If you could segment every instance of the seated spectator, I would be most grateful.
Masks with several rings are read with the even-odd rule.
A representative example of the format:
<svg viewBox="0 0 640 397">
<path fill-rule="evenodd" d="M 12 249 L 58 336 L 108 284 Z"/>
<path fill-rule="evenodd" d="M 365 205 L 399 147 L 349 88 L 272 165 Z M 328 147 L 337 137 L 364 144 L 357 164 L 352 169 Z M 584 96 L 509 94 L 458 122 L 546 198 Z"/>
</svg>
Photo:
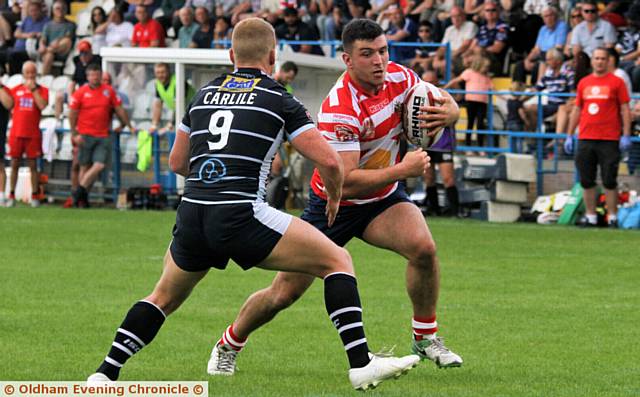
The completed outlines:
<svg viewBox="0 0 640 397">
<path fill-rule="evenodd" d="M 246 12 L 242 13 L 238 15 L 238 20 L 241 20 L 252 17 L 260 18 L 264 19 L 273 25 L 276 25 L 280 17 L 281 11 L 279 7 L 279 3 L 274 1 L 268 0 L 252 0 L 251 3 L 251 9 Z"/>
<path fill-rule="evenodd" d="M 545 53 L 546 72 L 540 79 L 536 86 L 536 90 L 552 94 L 557 93 L 570 93 L 575 84 L 575 74 L 573 69 L 569 63 L 564 63 L 564 56 L 558 49 L 553 48 Z M 567 101 L 567 97 L 548 96 L 547 103 L 542 105 L 542 115 L 543 119 L 553 116 L 558 112 L 559 107 Z M 526 106 L 525 109 L 527 116 L 527 121 L 530 126 L 537 126 L 538 108 L 536 104 Z"/>
<path fill-rule="evenodd" d="M 572 31 L 571 40 L 573 55 L 575 56 L 580 52 L 585 52 L 590 58 L 594 50 L 599 47 L 614 47 L 617 40 L 617 34 L 614 27 L 608 22 L 599 18 L 598 13 L 597 4 L 595 0 L 588 0 L 582 4 L 581 10 L 584 20 L 577 25 Z"/>
<path fill-rule="evenodd" d="M 119 7 L 114 7 L 109 14 L 107 22 L 96 28 L 96 32 L 106 32 L 106 36 L 105 38 L 107 46 L 112 47 L 131 47 L 131 40 L 133 36 L 134 27 L 132 23 L 124 20 L 123 12 L 117 8 Z"/>
<path fill-rule="evenodd" d="M 569 17 L 569 28 L 563 51 L 563 55 L 565 56 L 565 59 L 573 59 L 573 49 L 571 43 L 573 30 L 579 23 L 583 21 L 583 18 L 580 5 L 576 5 L 570 12 Z"/>
<path fill-rule="evenodd" d="M 294 8 L 286 8 L 283 13 L 284 23 L 275 28 L 276 36 L 279 40 L 300 41 L 307 41 L 319 40 L 319 39 L 314 29 L 302 21 L 298 15 L 298 11 Z M 292 44 L 291 49 L 295 52 L 320 55 L 325 55 L 319 45 L 310 45 L 306 44 L 302 45 L 296 44 Z"/>
<path fill-rule="evenodd" d="M 214 48 L 222 49 L 230 47 L 230 43 L 232 32 L 231 22 L 229 18 L 223 16 L 216 19 L 213 36 L 215 41 L 227 41 L 228 44 L 219 43 L 214 45 Z"/>
<path fill-rule="evenodd" d="M 451 9 L 450 14 L 452 25 L 446 28 L 442 42 L 444 44 L 450 44 L 452 68 L 454 74 L 458 74 L 463 71 L 462 56 L 470 47 L 478 31 L 478 27 L 472 22 L 466 20 L 466 15 L 461 7 L 456 6 Z M 445 47 L 440 47 L 437 51 L 436 58 L 434 61 L 434 68 L 442 75 L 444 75 L 446 66 Z"/>
<path fill-rule="evenodd" d="M 485 3 L 483 0 L 464 0 L 463 5 L 465 13 L 471 21 L 477 22 L 481 20 L 484 13 L 484 9 Z"/>
<path fill-rule="evenodd" d="M 211 48 L 213 39 L 214 29 L 214 21 L 211 20 L 209 13 L 205 7 L 198 7 L 195 11 L 195 19 L 199 27 L 192 36 L 192 40 L 189 46 L 191 48 Z"/>
<path fill-rule="evenodd" d="M 507 112 L 506 129 L 509 131 L 514 131 L 516 132 L 525 131 L 525 128 L 529 129 L 526 123 L 527 117 L 524 108 L 523 103 L 527 100 L 527 96 L 514 94 L 507 97 Z M 524 84 L 521 82 L 513 80 L 510 89 L 513 92 L 523 92 L 525 88 Z"/>
<path fill-rule="evenodd" d="M 165 32 L 159 22 L 151 18 L 149 11 L 146 6 L 140 5 L 136 7 L 135 14 L 136 17 L 139 22 L 134 25 L 133 34 L 131 40 L 132 47 L 165 47 Z"/>
<path fill-rule="evenodd" d="M 225 16 L 230 17 L 233 26 L 239 19 L 240 15 L 249 12 L 251 9 L 251 4 L 250 0 L 221 0 L 216 3 L 216 17 Z"/>
<path fill-rule="evenodd" d="M 488 91 L 493 89 L 493 84 L 489 75 L 490 63 L 489 59 L 476 54 L 472 59 L 470 67 L 464 71 L 460 76 L 453 79 L 446 84 L 443 88 L 449 88 L 457 86 L 464 81 L 466 91 Z M 465 103 L 467 110 L 468 119 L 467 128 L 467 133 L 465 137 L 465 145 L 471 146 L 472 131 L 475 124 L 478 130 L 486 130 L 485 118 L 487 114 L 487 107 L 489 98 L 487 94 L 470 92 L 472 93 L 465 93 Z M 478 146 L 484 146 L 484 134 L 477 134 L 477 142 Z M 484 151 L 478 154 L 485 156 Z"/>
<path fill-rule="evenodd" d="M 93 49 L 97 53 L 99 53 L 101 48 L 106 45 L 106 28 L 99 31 L 96 30 L 102 25 L 107 23 L 107 16 L 104 9 L 99 6 L 95 6 L 91 11 L 91 21 L 90 25 L 89 30 L 91 34 L 91 41 Z"/>
<path fill-rule="evenodd" d="M 432 69 L 432 66 L 438 47 L 414 47 L 415 58 L 411 60 L 409 64 L 412 69 L 422 71 Z M 419 22 L 418 33 L 418 43 L 432 43 L 432 24 L 427 20 Z"/>
<path fill-rule="evenodd" d="M 298 72 L 298 67 L 294 62 L 290 61 L 285 61 L 280 67 L 278 71 L 274 74 L 273 78 L 279 83 L 291 94 L 293 94 L 293 89 L 291 85 L 295 78 Z"/>
<path fill-rule="evenodd" d="M 67 7 L 64 1 L 59 0 L 54 3 L 52 8 L 53 14 L 53 19 L 45 25 L 40 40 L 38 52 L 42 61 L 42 74 L 45 75 L 51 74 L 51 70 L 54 60 L 62 61 L 66 61 L 68 55 L 73 47 L 75 36 L 76 24 L 66 19 L 66 13 Z"/>
<path fill-rule="evenodd" d="M 525 59 L 516 64 L 513 79 L 522 82 L 526 82 L 526 73 L 531 73 L 531 80 L 533 84 L 538 81 L 538 71 L 541 59 L 546 59 L 545 53 L 553 48 L 561 50 L 564 48 L 567 32 L 567 26 L 565 22 L 559 19 L 559 10 L 554 7 L 545 7 L 542 12 L 542 16 L 544 21 L 544 25 L 538 32 L 536 43 Z M 540 75 L 544 75 L 544 67 L 540 71 Z"/>
<path fill-rule="evenodd" d="M 21 72 L 23 63 L 33 56 L 34 60 L 38 53 L 34 51 L 45 25 L 49 22 L 49 18 L 42 12 L 42 3 L 33 0 L 28 2 L 27 6 L 28 16 L 23 20 L 21 25 L 15 31 L 14 36 L 16 40 L 14 46 L 0 51 L 0 66 L 4 67 L 5 63 L 8 63 L 9 74 L 16 74 Z M 30 48 L 31 54 L 27 53 L 27 41 L 30 41 Z"/>
<path fill-rule="evenodd" d="M 194 22 L 194 13 L 192 7 L 184 7 L 179 10 L 179 15 L 181 26 L 178 32 L 179 48 L 189 48 L 192 41 L 193 36 L 199 28 L 198 24 Z"/>
<path fill-rule="evenodd" d="M 215 5 L 216 4 L 214 0 L 186 0 L 184 4 L 184 7 L 189 7 L 195 10 L 195 9 L 199 7 L 203 7 L 206 9 L 210 16 L 214 15 L 216 10 Z M 235 0 L 230 0 L 233 1 Z"/>
<path fill-rule="evenodd" d="M 179 30 L 182 25 L 180 21 L 179 13 L 182 8 L 184 8 L 185 0 L 162 0 L 159 7 L 162 11 L 163 15 L 156 18 L 157 21 L 161 24 L 165 31 L 165 35 L 168 36 L 169 30 L 172 26 L 175 35 L 178 35 Z"/>
<path fill-rule="evenodd" d="M 22 19 L 21 14 L 21 9 L 20 4 L 15 0 L 12 5 L 8 9 L 4 10 L 0 13 L 0 48 L 7 48 L 12 43 L 14 38 L 13 35 L 16 28 L 18 22 Z"/>
<path fill-rule="evenodd" d="M 491 67 L 490 70 L 494 75 L 498 75 L 502 73 L 505 54 L 506 55 L 509 26 L 499 19 L 499 8 L 498 4 L 491 1 L 484 2 L 483 12 L 485 16 L 485 22 L 480 26 L 477 34 L 470 47 L 469 51 L 473 51 L 476 54 L 481 54 L 483 50 L 489 58 Z"/>
<path fill-rule="evenodd" d="M 633 93 L 631 78 L 629 76 L 623 69 L 619 68 L 620 56 L 617 51 L 613 48 L 609 48 L 608 51 L 609 52 L 608 65 L 609 72 L 613 74 L 623 80 L 629 96 Z"/>
<path fill-rule="evenodd" d="M 389 27 L 385 30 L 385 34 L 388 41 L 393 42 L 418 42 L 418 27 L 414 21 L 405 17 L 401 8 L 396 6 L 397 7 L 391 7 L 384 13 L 381 15 L 387 15 L 390 22 Z M 390 50 L 390 60 L 397 62 L 406 62 L 412 59 L 415 55 L 416 47 L 394 47 L 391 43 Z"/>
<path fill-rule="evenodd" d="M 636 92 L 640 91 L 640 3 L 636 3 L 631 6 L 626 14 L 628 24 L 628 28 L 620 34 L 616 48 L 619 52 L 621 57 L 620 66 L 628 75 L 631 78 L 633 91 Z"/>
</svg>

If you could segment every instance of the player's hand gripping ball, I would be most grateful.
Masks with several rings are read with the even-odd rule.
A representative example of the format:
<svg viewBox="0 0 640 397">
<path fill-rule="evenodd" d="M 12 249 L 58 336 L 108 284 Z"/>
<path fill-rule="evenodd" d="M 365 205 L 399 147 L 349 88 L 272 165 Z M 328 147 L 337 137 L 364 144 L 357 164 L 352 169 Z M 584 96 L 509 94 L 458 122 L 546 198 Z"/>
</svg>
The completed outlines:
<svg viewBox="0 0 640 397">
<path fill-rule="evenodd" d="M 427 106 L 439 106 L 440 104 L 434 98 L 443 98 L 437 86 L 421 81 L 410 89 L 405 99 L 403 109 L 403 125 L 405 134 L 408 141 L 413 144 L 426 150 L 435 145 L 443 136 L 444 128 L 440 127 L 436 129 L 429 129 L 420 125 L 426 123 L 418 117 L 422 112 L 420 107 Z"/>
</svg>

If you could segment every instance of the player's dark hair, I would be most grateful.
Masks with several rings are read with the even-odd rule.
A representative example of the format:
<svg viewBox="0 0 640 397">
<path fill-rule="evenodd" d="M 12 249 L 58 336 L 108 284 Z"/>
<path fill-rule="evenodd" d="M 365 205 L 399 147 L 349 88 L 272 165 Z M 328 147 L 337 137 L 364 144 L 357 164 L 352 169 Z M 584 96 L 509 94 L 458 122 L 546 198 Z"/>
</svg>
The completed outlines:
<svg viewBox="0 0 640 397">
<path fill-rule="evenodd" d="M 608 55 L 614 59 L 614 66 L 617 68 L 619 66 L 620 56 L 618 52 L 613 48 L 607 48 L 607 52 L 610 54 Z"/>
<path fill-rule="evenodd" d="M 343 47 L 346 52 L 350 52 L 355 41 L 358 40 L 372 41 L 385 33 L 380 26 L 374 21 L 367 19 L 354 19 L 345 26 L 342 35 L 342 39 Z"/>
<path fill-rule="evenodd" d="M 281 65 L 280 70 L 285 71 L 283 72 L 288 72 L 293 71 L 296 76 L 298 72 L 298 68 L 297 66 L 294 62 L 290 61 L 286 61 Z"/>
<path fill-rule="evenodd" d="M 86 68 L 86 72 L 94 71 L 98 71 L 101 72 L 101 67 L 99 64 L 95 63 L 90 63 Z"/>
</svg>

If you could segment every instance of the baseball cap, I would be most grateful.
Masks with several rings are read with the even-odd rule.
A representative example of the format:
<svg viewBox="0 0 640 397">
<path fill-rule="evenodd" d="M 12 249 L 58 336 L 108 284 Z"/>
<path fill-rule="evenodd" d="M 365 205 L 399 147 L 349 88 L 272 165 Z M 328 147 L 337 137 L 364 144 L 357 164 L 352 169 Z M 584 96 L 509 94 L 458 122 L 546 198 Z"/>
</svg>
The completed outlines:
<svg viewBox="0 0 640 397">
<path fill-rule="evenodd" d="M 90 43 L 91 42 L 85 41 L 87 40 L 83 40 L 78 43 L 77 48 L 79 52 L 91 52 L 92 47 Z"/>
</svg>

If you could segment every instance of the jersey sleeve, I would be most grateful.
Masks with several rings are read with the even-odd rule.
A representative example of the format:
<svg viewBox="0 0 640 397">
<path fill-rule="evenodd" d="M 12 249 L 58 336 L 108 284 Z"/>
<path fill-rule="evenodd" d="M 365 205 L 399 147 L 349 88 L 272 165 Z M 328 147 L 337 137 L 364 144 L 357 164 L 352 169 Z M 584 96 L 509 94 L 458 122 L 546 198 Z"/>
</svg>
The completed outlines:
<svg viewBox="0 0 640 397">
<path fill-rule="evenodd" d="M 628 91 L 626 85 L 623 80 L 619 78 L 618 80 L 620 81 L 618 85 L 618 99 L 620 104 L 630 103 L 630 96 Z"/>
<path fill-rule="evenodd" d="M 581 107 L 583 106 L 583 91 L 584 85 L 582 80 L 578 85 L 576 92 L 576 106 Z"/>
<path fill-rule="evenodd" d="M 115 108 L 122 105 L 122 100 L 121 98 L 115 91 L 111 86 L 110 89 L 110 98 L 112 107 Z"/>
<path fill-rule="evenodd" d="M 283 97 L 284 129 L 290 141 L 302 133 L 310 129 L 316 127 L 309 113 L 302 103 L 299 102 L 295 97 L 288 93 L 283 92 Z"/>
<path fill-rule="evenodd" d="M 327 102 L 326 98 L 318 115 L 318 128 L 323 136 L 336 151 L 360 151 L 360 131 L 362 131 L 361 123 L 350 107 L 340 105 L 332 107 Z"/>
<path fill-rule="evenodd" d="M 40 96 L 48 102 L 49 100 L 49 91 L 47 87 L 43 86 L 39 86 L 38 89 Z"/>
<path fill-rule="evenodd" d="M 78 89 L 71 95 L 69 103 L 69 107 L 74 110 L 79 110 L 81 106 L 82 90 Z"/>
</svg>

